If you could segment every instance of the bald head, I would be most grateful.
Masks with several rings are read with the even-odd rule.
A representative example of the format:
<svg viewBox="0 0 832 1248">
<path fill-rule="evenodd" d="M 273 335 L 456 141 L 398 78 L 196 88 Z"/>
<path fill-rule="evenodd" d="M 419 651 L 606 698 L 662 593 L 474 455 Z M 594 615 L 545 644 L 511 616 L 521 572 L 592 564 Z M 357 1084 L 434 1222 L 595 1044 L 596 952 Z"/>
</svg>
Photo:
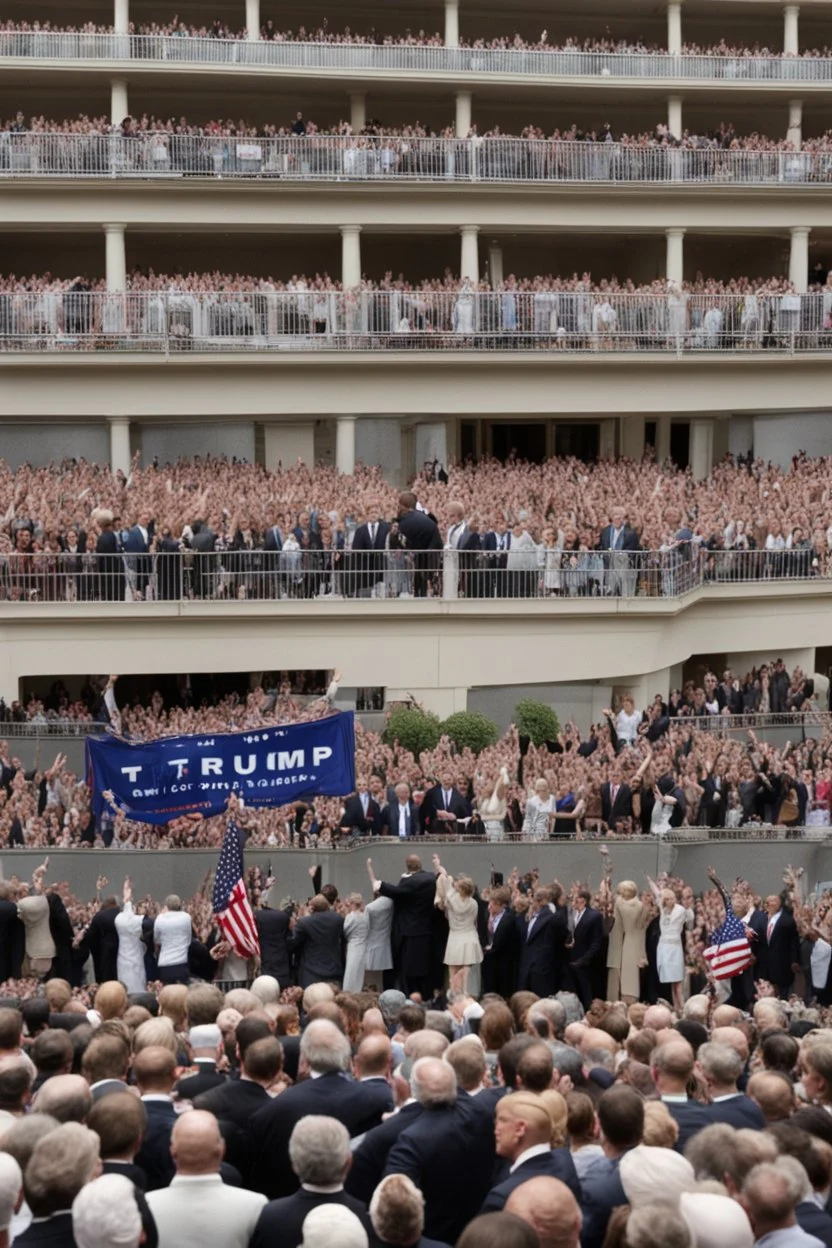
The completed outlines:
<svg viewBox="0 0 832 1248">
<path fill-rule="evenodd" d="M 92 1106 L 92 1097 L 86 1080 L 81 1075 L 65 1074 L 53 1076 L 45 1082 L 37 1094 L 34 1106 L 36 1112 L 50 1115 L 61 1123 L 75 1122 L 84 1124 Z"/>
<path fill-rule="evenodd" d="M 532 1227 L 537 1234 L 541 1248 L 578 1248 L 582 1221 L 581 1211 L 570 1189 L 558 1179 L 539 1175 L 520 1185 L 511 1192 L 505 1206 L 505 1211 L 514 1214 Z"/>
<path fill-rule="evenodd" d="M 404 1048 L 405 1056 L 415 1062 L 422 1058 L 441 1058 L 449 1047 L 450 1042 L 441 1032 L 431 1029 L 422 1029 L 408 1036 Z"/>
<path fill-rule="evenodd" d="M 666 1006 L 656 1004 L 649 1007 L 645 1013 L 643 1023 L 643 1027 L 649 1028 L 658 1032 L 672 1027 L 673 1019 L 672 1011 Z"/>
<path fill-rule="evenodd" d="M 580 1050 L 584 1055 L 591 1050 L 602 1049 L 614 1055 L 618 1052 L 619 1046 L 612 1036 L 607 1032 L 596 1028 L 585 1028 L 580 1039 Z"/>
<path fill-rule="evenodd" d="M 679 1038 L 670 1041 L 654 1049 L 651 1058 L 651 1071 L 657 1088 L 661 1094 L 683 1094 L 694 1069 L 694 1054 L 691 1046 L 684 1039 Z"/>
<path fill-rule="evenodd" d="M 725 1004 L 719 1006 L 714 1010 L 712 1018 L 712 1028 L 734 1027 L 741 1023 L 742 1019 L 742 1012 L 736 1007 Z"/>
<path fill-rule="evenodd" d="M 433 1109 L 455 1104 L 457 1093 L 457 1081 L 455 1072 L 449 1063 L 432 1057 L 419 1059 L 414 1065 L 411 1078 L 411 1085 L 414 1096 L 425 1109 Z"/>
<path fill-rule="evenodd" d="M 747 1087 L 747 1095 L 759 1105 L 767 1123 L 773 1123 L 788 1119 L 795 1110 L 796 1106 L 794 1087 L 789 1077 L 782 1072 L 770 1070 L 756 1072 L 749 1080 Z"/>
<path fill-rule="evenodd" d="M 712 1041 L 726 1046 L 734 1050 L 744 1063 L 748 1060 L 749 1052 L 749 1046 L 747 1037 L 744 1031 L 738 1027 L 730 1025 L 714 1027 L 711 1036 Z"/>
<path fill-rule="evenodd" d="M 387 1035 L 377 1034 L 372 1034 L 364 1037 L 360 1044 L 355 1057 L 355 1066 L 357 1077 L 362 1078 L 374 1076 L 386 1076 L 389 1072 L 391 1065 L 391 1043 Z"/>
<path fill-rule="evenodd" d="M 224 1144 L 216 1117 L 207 1111 L 191 1110 L 178 1116 L 171 1135 L 170 1151 L 179 1175 L 213 1174 L 218 1172 L 224 1155 Z"/>
<path fill-rule="evenodd" d="M 365 1011 L 362 1020 L 362 1030 L 365 1037 L 374 1034 L 378 1034 L 387 1037 L 387 1029 L 381 1012 L 377 1007 L 373 1007 Z"/>
</svg>

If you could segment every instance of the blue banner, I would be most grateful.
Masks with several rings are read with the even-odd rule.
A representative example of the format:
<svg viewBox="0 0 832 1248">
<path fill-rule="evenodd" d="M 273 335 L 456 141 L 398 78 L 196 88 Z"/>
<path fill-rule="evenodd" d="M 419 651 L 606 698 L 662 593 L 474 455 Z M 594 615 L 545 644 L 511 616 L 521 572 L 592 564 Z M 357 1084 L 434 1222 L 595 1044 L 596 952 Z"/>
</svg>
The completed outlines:
<svg viewBox="0 0 832 1248">
<path fill-rule="evenodd" d="M 92 796 L 92 809 L 97 821 L 107 807 L 120 809 L 132 820 L 159 825 L 190 814 L 215 815 L 224 811 L 230 792 L 238 794 L 248 807 L 277 806 L 318 796 L 344 796 L 355 789 L 354 713 L 340 712 L 315 721 L 267 727 L 261 730 L 222 734 L 182 735 L 137 744 L 116 736 L 86 739 L 87 770 Z"/>
</svg>

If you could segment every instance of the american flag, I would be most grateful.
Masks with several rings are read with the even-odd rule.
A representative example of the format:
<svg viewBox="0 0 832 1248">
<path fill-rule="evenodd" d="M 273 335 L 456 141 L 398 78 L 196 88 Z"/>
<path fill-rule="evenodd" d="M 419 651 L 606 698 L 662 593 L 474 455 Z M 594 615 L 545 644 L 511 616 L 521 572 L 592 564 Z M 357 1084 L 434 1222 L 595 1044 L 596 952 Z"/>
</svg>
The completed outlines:
<svg viewBox="0 0 832 1248">
<path fill-rule="evenodd" d="M 751 965 L 753 957 L 746 929 L 742 921 L 735 914 L 726 898 L 726 917 L 721 926 L 713 933 L 711 945 L 705 949 L 703 955 L 713 978 L 717 980 L 730 979 L 740 974 Z"/>
<path fill-rule="evenodd" d="M 246 891 L 241 837 L 239 829 L 233 820 L 229 819 L 219 859 L 213 890 L 213 911 L 222 933 L 239 956 L 246 958 L 260 954 L 259 938 L 253 911 Z"/>
</svg>

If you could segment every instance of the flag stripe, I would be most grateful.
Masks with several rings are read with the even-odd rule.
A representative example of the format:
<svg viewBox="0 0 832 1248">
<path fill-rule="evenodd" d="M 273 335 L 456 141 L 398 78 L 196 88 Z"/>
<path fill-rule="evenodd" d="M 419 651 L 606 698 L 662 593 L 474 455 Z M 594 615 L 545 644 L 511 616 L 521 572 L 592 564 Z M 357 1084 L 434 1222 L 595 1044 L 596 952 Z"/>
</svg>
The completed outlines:
<svg viewBox="0 0 832 1248">
<path fill-rule="evenodd" d="M 229 820 L 220 854 L 213 890 L 213 911 L 221 931 L 238 955 L 246 958 L 258 955 L 260 951 L 259 938 L 256 922 L 244 881 L 244 865 L 240 832 L 233 820 Z"/>
</svg>

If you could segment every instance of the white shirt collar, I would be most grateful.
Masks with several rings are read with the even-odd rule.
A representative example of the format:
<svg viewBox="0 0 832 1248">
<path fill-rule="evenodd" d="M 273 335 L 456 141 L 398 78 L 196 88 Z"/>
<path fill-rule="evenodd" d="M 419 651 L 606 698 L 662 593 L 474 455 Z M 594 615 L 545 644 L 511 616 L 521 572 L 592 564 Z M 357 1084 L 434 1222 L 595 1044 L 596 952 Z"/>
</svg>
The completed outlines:
<svg viewBox="0 0 832 1248">
<path fill-rule="evenodd" d="M 521 1165 L 526 1161 L 535 1157 L 550 1153 L 551 1149 L 549 1145 L 545 1144 L 537 1144 L 523 1151 L 514 1162 L 510 1168 L 509 1174 L 512 1174 Z"/>
<path fill-rule="evenodd" d="M 740 1097 L 742 1094 L 738 1091 L 731 1093 L 718 1096 L 712 1098 L 712 1103 L 718 1103 L 723 1102 Z"/>
<path fill-rule="evenodd" d="M 343 1191 L 343 1184 L 323 1186 L 318 1186 L 305 1183 L 301 1184 L 302 1190 L 314 1193 L 327 1194 L 331 1194 L 338 1193 Z"/>
<path fill-rule="evenodd" d="M 166 1094 L 144 1094 L 140 1099 L 144 1102 L 158 1102 L 172 1104 L 173 1102 L 171 1096 Z"/>
</svg>

